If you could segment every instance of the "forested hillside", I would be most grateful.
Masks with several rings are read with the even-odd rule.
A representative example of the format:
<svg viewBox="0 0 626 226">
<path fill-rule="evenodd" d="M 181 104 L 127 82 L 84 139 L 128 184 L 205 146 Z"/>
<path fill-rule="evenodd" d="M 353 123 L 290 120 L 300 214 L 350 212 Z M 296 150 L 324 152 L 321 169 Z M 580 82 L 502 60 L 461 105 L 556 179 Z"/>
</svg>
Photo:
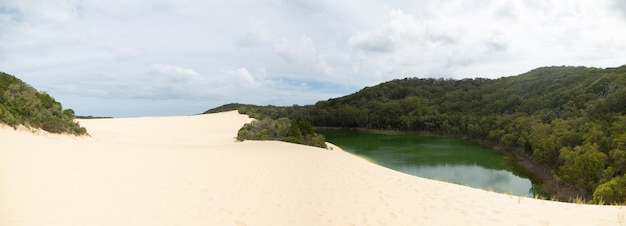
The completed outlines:
<svg viewBox="0 0 626 226">
<path fill-rule="evenodd" d="M 63 110 L 61 104 L 45 92 L 39 92 L 35 89 L 14 76 L 0 72 L 0 122 L 15 127 L 19 125 L 35 128 L 40 128 L 46 131 L 54 133 L 68 133 L 78 135 L 86 134 L 86 129 L 82 127 L 76 122 L 74 122 L 74 111 L 70 109 Z"/>
<path fill-rule="evenodd" d="M 624 203 L 626 199 L 626 132 L 626 66 L 604 69 L 580 67 L 548 67 L 536 69 L 522 75 L 493 79 L 476 78 L 459 80 L 424 78 L 407 78 L 383 83 L 373 87 L 367 87 L 356 93 L 343 97 L 321 101 L 311 106 L 267 107 L 239 106 L 239 110 L 256 118 L 269 117 L 276 119 L 282 117 L 307 119 L 315 126 L 382 129 L 431 132 L 454 136 L 460 136 L 501 146 L 509 152 L 543 167 L 556 183 L 572 185 L 581 194 L 596 203 Z"/>
</svg>

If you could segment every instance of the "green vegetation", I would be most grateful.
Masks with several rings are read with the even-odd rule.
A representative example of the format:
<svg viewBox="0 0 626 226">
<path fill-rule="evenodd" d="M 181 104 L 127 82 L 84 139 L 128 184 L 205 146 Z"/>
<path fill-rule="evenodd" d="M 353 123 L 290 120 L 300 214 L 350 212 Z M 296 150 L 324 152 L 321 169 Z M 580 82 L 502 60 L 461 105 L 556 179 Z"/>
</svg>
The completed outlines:
<svg viewBox="0 0 626 226">
<path fill-rule="evenodd" d="M 75 116 L 76 119 L 112 119 L 113 117 L 98 116 L 94 116 L 88 115 L 90 116 Z"/>
<path fill-rule="evenodd" d="M 278 140 L 292 143 L 303 144 L 317 147 L 326 148 L 325 139 L 323 135 L 315 133 L 310 122 L 304 119 L 294 120 L 293 121 L 287 118 L 280 118 L 276 120 L 266 118 L 262 120 L 254 120 L 253 122 L 245 124 L 239 131 L 236 139 L 240 141 L 247 140 Z"/>
<path fill-rule="evenodd" d="M 592 203 L 598 203 L 619 204 L 626 204 L 623 197 L 626 197 L 626 190 L 623 188 L 626 188 L 626 176 L 622 175 L 613 178 L 609 181 L 598 186 L 595 190 L 593 194 L 593 198 Z"/>
<path fill-rule="evenodd" d="M 68 133 L 78 135 L 83 135 L 87 133 L 86 129 L 74 121 L 74 111 L 70 109 L 63 110 L 61 104 L 45 92 L 39 92 L 35 89 L 14 76 L 0 72 L 0 123 L 4 123 L 14 127 L 21 125 L 34 128 L 40 128 L 46 131 L 54 133 Z"/>
<path fill-rule="evenodd" d="M 538 68 L 522 75 L 492 79 L 477 78 L 460 80 L 424 78 L 408 78 L 386 82 L 373 87 L 367 87 L 351 95 L 319 102 L 314 105 L 285 107 L 259 107 L 247 105 L 238 106 L 239 111 L 255 117 L 268 117 L 275 119 L 282 117 L 308 119 L 314 126 L 416 131 L 463 137 L 502 148 L 505 152 L 514 157 L 534 176 L 541 179 L 545 189 L 561 200 L 572 200 L 575 196 L 598 203 L 602 200 L 606 203 L 625 203 L 626 195 L 622 190 L 626 171 L 626 65 L 617 68 L 555 67 Z"/>
<path fill-rule="evenodd" d="M 204 114 L 217 113 L 230 111 L 237 110 L 248 107 L 258 107 L 254 105 L 243 104 L 233 103 L 229 103 L 231 104 L 226 104 L 206 111 L 201 114 Z"/>
</svg>

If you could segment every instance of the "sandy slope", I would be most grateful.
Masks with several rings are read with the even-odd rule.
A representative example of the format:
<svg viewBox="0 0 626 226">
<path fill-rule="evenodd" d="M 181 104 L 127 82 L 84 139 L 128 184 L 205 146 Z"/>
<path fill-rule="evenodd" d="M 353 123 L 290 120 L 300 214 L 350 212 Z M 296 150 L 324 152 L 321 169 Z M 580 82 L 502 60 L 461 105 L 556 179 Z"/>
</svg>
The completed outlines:
<svg viewBox="0 0 626 226">
<path fill-rule="evenodd" d="M 342 151 L 335 146 L 333 151 L 279 142 L 234 142 L 234 136 L 243 123 L 251 121 L 247 117 L 233 112 L 198 116 L 80 120 L 89 131 L 92 138 L 80 138 L 29 132 L 0 126 L 0 225 L 615 225 L 626 224 L 626 208 L 618 207 L 578 205 L 521 198 L 410 176 L 380 167 Z"/>
</svg>

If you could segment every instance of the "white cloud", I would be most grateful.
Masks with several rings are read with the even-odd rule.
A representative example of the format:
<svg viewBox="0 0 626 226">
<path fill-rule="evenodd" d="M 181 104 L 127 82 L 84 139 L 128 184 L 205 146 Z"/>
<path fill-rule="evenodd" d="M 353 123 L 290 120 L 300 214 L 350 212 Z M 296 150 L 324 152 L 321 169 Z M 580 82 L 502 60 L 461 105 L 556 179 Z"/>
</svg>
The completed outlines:
<svg viewBox="0 0 626 226">
<path fill-rule="evenodd" d="M 294 42 L 285 38 L 277 41 L 274 46 L 274 50 L 282 57 L 289 62 L 297 63 L 301 64 L 308 63 L 314 61 L 317 55 L 317 51 L 313 43 L 312 39 L 304 35 Z"/>
<path fill-rule="evenodd" d="M 410 15 L 405 14 L 402 10 L 394 10 L 390 12 L 390 20 L 381 27 L 371 31 L 363 32 L 358 32 L 348 39 L 348 45 L 352 47 L 365 52 L 365 54 L 375 53 L 389 53 L 405 47 L 423 38 L 425 27 L 423 23 L 417 21 Z"/>
<path fill-rule="evenodd" d="M 369 30 L 357 32 L 348 39 L 348 45 L 359 52 L 358 56 L 375 66 L 380 74 L 463 77 L 484 76 L 491 77 L 521 73 L 532 68 L 548 65 L 562 65 L 615 66 L 619 65 L 619 54 L 603 46 L 620 47 L 615 49 L 624 49 L 622 45 L 615 42 L 617 37 L 626 38 L 623 29 L 614 29 L 624 22 L 601 14 L 607 10 L 604 5 L 595 2 L 590 4 L 579 3 L 546 4 L 539 2 L 535 4 L 521 4 L 515 1 L 448 1 L 431 3 L 429 16 L 415 16 L 407 12 L 396 10 L 390 12 L 387 22 Z M 612 59 L 613 64 L 608 64 L 600 58 L 603 56 Z M 595 64 L 588 59 L 589 55 L 594 55 L 594 61 L 603 63 Z"/>
<path fill-rule="evenodd" d="M 239 69 L 227 71 L 229 72 L 228 73 L 235 77 L 235 82 L 237 82 L 240 80 L 244 82 L 248 85 L 257 85 L 257 81 L 258 82 L 254 75 L 253 75 L 245 68 L 237 68 Z"/>
<path fill-rule="evenodd" d="M 194 78 L 198 76 L 198 73 L 191 69 L 170 65 L 157 64 L 153 64 L 149 66 L 155 73 L 168 75 L 185 77 L 189 78 L 194 77 Z"/>
<path fill-rule="evenodd" d="M 312 39 L 306 35 L 302 35 L 299 39 L 295 40 L 281 39 L 274 43 L 274 51 L 288 63 L 298 67 L 306 68 L 312 70 L 314 73 L 324 75 L 329 75 L 334 72 L 333 66 L 329 64 L 324 53 L 325 50 L 321 50 L 317 47 Z M 316 79 L 310 78 L 308 78 L 314 80 Z"/>
<path fill-rule="evenodd" d="M 23 0 L 0 2 L 0 70 L 14 74 L 38 88 L 47 91 L 79 112 L 97 108 L 84 102 L 86 98 L 114 100 L 133 99 L 137 103 L 124 106 L 138 108 L 127 112 L 140 112 L 143 101 L 149 101 L 152 109 L 157 109 L 158 102 L 190 106 L 199 101 L 208 107 L 230 102 L 241 102 L 263 104 L 304 104 L 341 95 L 391 79 L 411 76 L 432 77 L 494 77 L 518 74 L 540 66 L 553 65 L 577 65 L 607 67 L 622 65 L 626 55 L 626 25 L 626 5 L 620 0 L 581 1 L 447 0 L 408 1 L 354 0 L 339 1 L 223 0 L 206 1 L 190 0 L 139 0 L 121 1 L 75 0 L 61 1 Z M 126 115 L 123 111 L 105 115 Z"/>
<path fill-rule="evenodd" d="M 613 3 L 614 8 L 615 6 L 616 11 L 620 13 L 624 18 L 625 20 L 626 18 L 626 2 L 621 0 L 614 0 Z"/>
<path fill-rule="evenodd" d="M 238 38 L 237 43 L 239 46 L 246 47 L 262 47 L 269 44 L 271 42 L 272 36 L 268 29 L 263 21 L 255 21 L 250 29 L 246 31 L 244 35 Z"/>
</svg>

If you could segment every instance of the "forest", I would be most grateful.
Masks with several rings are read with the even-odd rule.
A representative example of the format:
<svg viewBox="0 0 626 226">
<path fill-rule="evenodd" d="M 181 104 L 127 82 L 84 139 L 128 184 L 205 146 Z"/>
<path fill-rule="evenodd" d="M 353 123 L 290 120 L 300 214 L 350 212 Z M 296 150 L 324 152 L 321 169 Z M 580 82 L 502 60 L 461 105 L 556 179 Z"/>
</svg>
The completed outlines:
<svg viewBox="0 0 626 226">
<path fill-rule="evenodd" d="M 537 68 L 521 75 L 490 79 L 483 78 L 463 79 L 407 78 L 394 80 L 363 89 L 347 96 L 317 102 L 313 105 L 283 107 L 228 104 L 205 113 L 236 109 L 257 119 L 272 118 L 306 119 L 316 127 L 331 127 L 377 129 L 435 133 L 443 135 L 460 137 L 497 147 L 517 159 L 526 170 L 543 181 L 545 190 L 565 201 L 572 200 L 577 196 L 584 198 L 591 203 L 622 204 L 626 202 L 626 126 L 626 66 L 605 69 L 597 68 L 560 66 Z"/>
<path fill-rule="evenodd" d="M 40 92 L 26 83 L 15 77 L 7 73 L 0 72 L 0 122 L 8 125 L 14 127 L 21 125 L 32 128 L 39 128 L 52 133 L 67 133 L 77 135 L 83 135 L 87 134 L 86 129 L 73 120 L 75 117 L 73 109 L 63 109 L 61 104 L 45 92 Z"/>
</svg>

